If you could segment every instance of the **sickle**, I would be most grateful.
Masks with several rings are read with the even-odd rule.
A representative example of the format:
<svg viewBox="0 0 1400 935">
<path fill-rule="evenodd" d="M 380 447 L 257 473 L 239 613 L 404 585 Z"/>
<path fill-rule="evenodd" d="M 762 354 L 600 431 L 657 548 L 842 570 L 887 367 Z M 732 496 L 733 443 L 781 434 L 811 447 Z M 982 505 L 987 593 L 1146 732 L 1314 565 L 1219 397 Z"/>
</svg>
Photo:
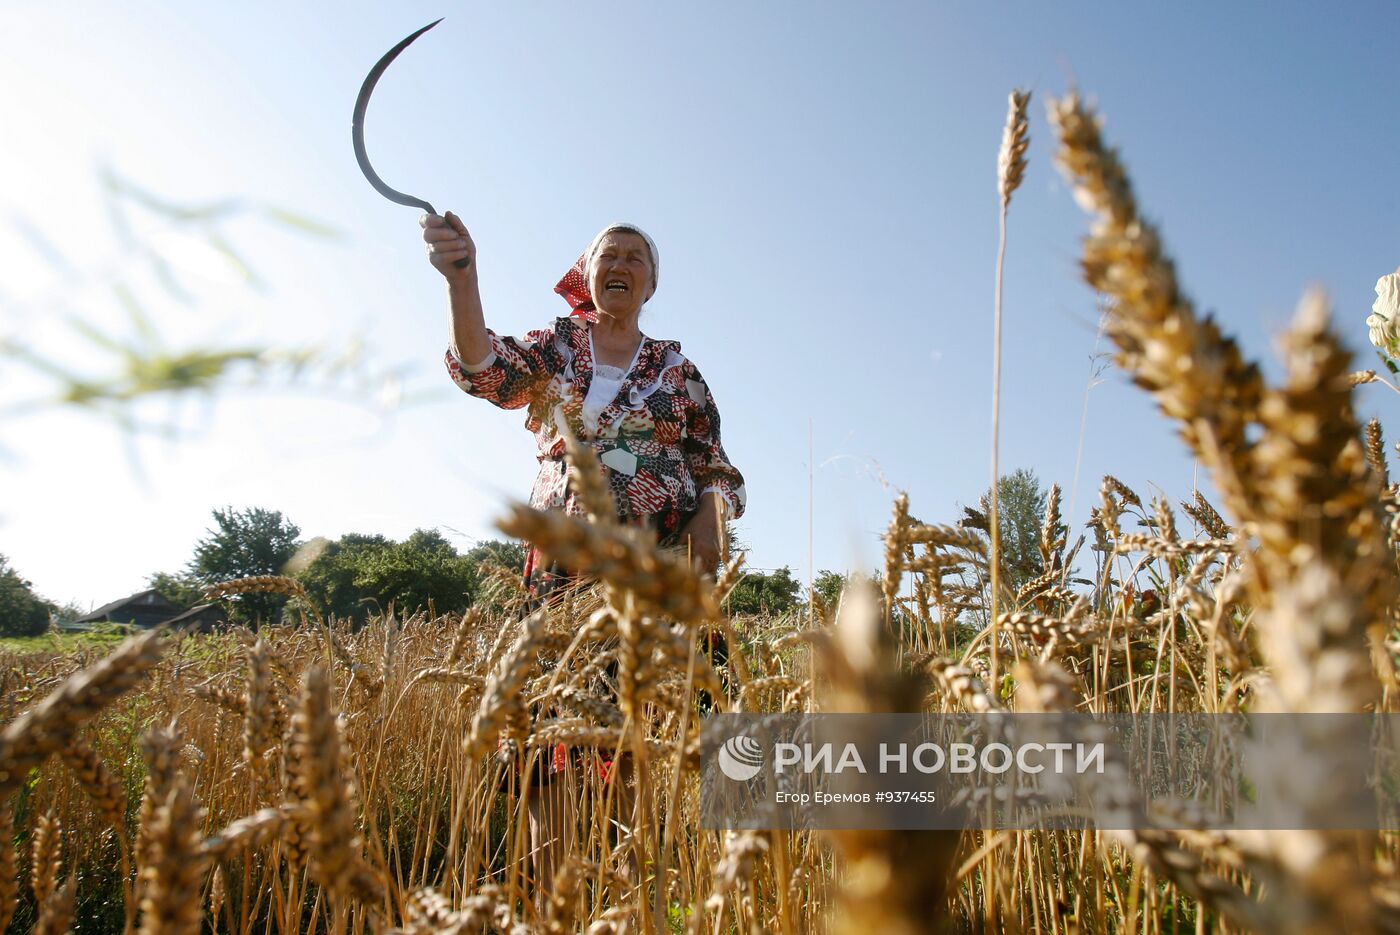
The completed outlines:
<svg viewBox="0 0 1400 935">
<path fill-rule="evenodd" d="M 352 118 L 352 139 L 355 155 L 361 171 L 373 187 L 387 199 L 399 204 L 420 208 L 431 214 L 438 214 L 429 202 L 398 191 L 387 185 L 379 176 L 370 163 L 364 143 L 363 122 L 371 95 L 380 77 L 399 54 L 420 36 L 441 22 L 441 18 L 410 34 L 391 49 L 377 62 L 366 77 L 359 92 Z M 463 268 L 471 264 L 470 256 L 453 262 L 455 267 Z"/>
</svg>

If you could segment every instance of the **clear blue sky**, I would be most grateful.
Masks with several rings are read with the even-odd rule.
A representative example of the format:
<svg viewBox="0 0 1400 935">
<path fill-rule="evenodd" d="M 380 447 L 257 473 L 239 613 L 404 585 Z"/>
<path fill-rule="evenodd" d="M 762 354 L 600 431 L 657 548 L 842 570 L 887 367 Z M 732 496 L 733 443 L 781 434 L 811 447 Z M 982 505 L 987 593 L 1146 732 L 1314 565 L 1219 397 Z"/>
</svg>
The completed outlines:
<svg viewBox="0 0 1400 935">
<path fill-rule="evenodd" d="M 567 309 L 550 288 L 602 224 L 621 217 L 645 226 L 662 250 L 661 285 L 641 324 L 649 335 L 679 339 L 709 380 L 722 410 L 725 448 L 747 476 L 751 510 L 740 526 L 755 565 L 807 571 L 808 425 L 814 426 L 816 567 L 872 566 L 895 489 L 908 490 L 916 516 L 948 522 L 988 484 L 996 154 L 1010 88 L 1034 89 L 1030 175 L 1013 203 L 1007 268 L 1002 463 L 1070 485 L 1094 335 L 1094 298 L 1075 273 L 1084 220 L 1053 167 L 1043 102 L 1074 83 L 1096 99 L 1192 295 L 1272 369 L 1272 340 L 1309 282 L 1327 287 L 1348 341 L 1363 353 L 1374 281 L 1400 264 L 1400 72 L 1393 57 L 1400 11 L 1396 3 L 982 4 L 339 3 L 134 4 L 12 2 L 0 9 L 1 333 L 81 367 L 100 358 L 61 324 L 73 312 L 120 334 L 129 329 L 118 303 L 43 264 L 15 234 L 18 217 L 37 227 L 79 268 L 108 262 L 116 242 L 97 193 L 99 161 L 170 199 L 196 201 L 234 195 L 299 210 L 343 232 L 329 244 L 250 222 L 233 237 L 267 282 L 261 292 L 208 276 L 195 305 L 157 309 L 169 341 L 364 342 L 378 362 L 407 365 L 409 386 L 433 396 L 381 423 L 357 406 L 313 393 L 245 392 L 183 412 L 193 430 L 177 442 L 124 436 L 92 417 L 52 411 L 0 423 L 0 550 L 50 598 L 95 604 L 138 590 L 149 572 L 178 569 L 218 505 L 280 508 L 309 536 L 441 526 L 462 548 L 487 535 L 506 498 L 527 496 L 535 464 L 522 419 L 459 393 L 444 372 L 445 289 L 423 256 L 414 211 L 382 201 L 360 177 L 349 147 L 349 113 L 363 73 L 397 39 L 439 15 L 448 18 L 395 63 L 377 92 L 367 121 L 372 157 L 387 181 L 460 213 L 477 239 L 488 324 L 509 334 L 541 326 Z M 1180 499 L 1192 490 L 1193 465 L 1154 406 L 1113 370 L 1091 394 L 1074 523 L 1082 524 L 1103 472 Z M 1371 386 L 1362 409 L 1394 420 L 1400 401 Z M 25 376 L 10 371 L 0 397 L 23 396 Z"/>
</svg>

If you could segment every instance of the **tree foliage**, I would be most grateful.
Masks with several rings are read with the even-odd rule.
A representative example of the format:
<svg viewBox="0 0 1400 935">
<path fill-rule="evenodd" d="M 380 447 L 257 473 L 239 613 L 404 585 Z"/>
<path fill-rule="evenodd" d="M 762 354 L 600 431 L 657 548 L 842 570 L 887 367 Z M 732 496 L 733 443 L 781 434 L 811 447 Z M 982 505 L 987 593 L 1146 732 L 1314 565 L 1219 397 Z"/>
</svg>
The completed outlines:
<svg viewBox="0 0 1400 935">
<path fill-rule="evenodd" d="M 841 594 L 848 581 L 848 575 L 830 570 L 823 569 L 815 577 L 812 584 L 814 592 L 827 607 L 833 609 L 838 606 Z"/>
<path fill-rule="evenodd" d="M 492 563 L 513 571 L 519 574 L 523 574 L 527 550 L 521 542 L 504 540 L 486 540 L 481 542 L 466 553 L 466 557 L 475 567 L 483 563 Z"/>
<path fill-rule="evenodd" d="M 1027 468 L 1019 468 L 1013 472 L 1001 477 L 998 486 L 998 508 L 1002 559 L 1001 570 L 1009 588 L 1013 591 L 1045 571 L 1038 550 L 1038 540 L 1045 513 L 1047 495 L 1034 471 Z M 990 512 L 990 489 L 982 498 L 984 509 Z"/>
<path fill-rule="evenodd" d="M 176 573 L 158 572 L 148 577 L 148 586 L 154 589 L 164 598 L 177 605 L 187 608 L 204 602 L 202 584 L 187 573 Z"/>
<path fill-rule="evenodd" d="M 1021 587 L 1046 571 L 1039 549 L 1039 539 L 1047 508 L 1047 492 L 1032 469 L 1019 468 L 1013 472 L 1002 476 L 998 485 L 998 507 L 1000 535 L 1002 592 L 1013 597 Z M 987 553 L 990 557 L 990 488 L 979 500 L 980 509 L 965 508 L 961 526 L 979 532 L 988 543 Z M 976 576 L 983 591 L 982 607 L 988 606 L 988 577 L 984 566 Z M 1061 525 L 1059 531 L 1062 535 L 1065 528 Z"/>
<path fill-rule="evenodd" d="M 23 578 L 12 568 L 4 555 L 0 555 L 0 636 L 31 636 L 43 633 L 49 626 L 51 612 L 55 610 L 55 605 L 39 596 L 33 591 L 31 582 Z"/>
<path fill-rule="evenodd" d="M 479 588 L 478 558 L 472 558 L 482 547 L 463 557 L 438 531 L 419 529 L 400 543 L 382 536 L 350 534 L 331 544 L 298 576 L 312 601 L 321 611 L 363 622 L 370 613 L 387 610 L 390 604 L 405 614 L 426 608 L 430 600 L 436 612 L 461 611 L 472 603 Z"/>
<path fill-rule="evenodd" d="M 202 586 L 236 578 L 280 574 L 296 552 L 300 529 L 279 511 L 254 508 L 235 510 L 230 507 L 213 511 L 215 526 L 196 546 L 187 570 L 188 578 Z M 229 599 L 230 615 L 247 623 L 273 620 L 287 600 L 283 595 L 257 593 L 238 595 Z"/>
<path fill-rule="evenodd" d="M 751 572 L 744 575 L 730 593 L 727 604 L 730 613 L 738 615 L 781 614 L 795 609 L 801 605 L 801 583 L 794 578 L 789 567 L 785 566 L 771 573 Z"/>
</svg>

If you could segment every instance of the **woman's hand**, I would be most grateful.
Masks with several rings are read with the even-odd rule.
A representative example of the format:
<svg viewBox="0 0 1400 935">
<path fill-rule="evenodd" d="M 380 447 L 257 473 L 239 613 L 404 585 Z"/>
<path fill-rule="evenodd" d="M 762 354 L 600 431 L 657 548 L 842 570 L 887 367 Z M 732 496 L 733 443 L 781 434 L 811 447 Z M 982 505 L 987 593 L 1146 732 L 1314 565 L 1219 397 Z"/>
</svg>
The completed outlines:
<svg viewBox="0 0 1400 935">
<path fill-rule="evenodd" d="M 683 548 L 688 545 L 692 559 L 707 573 L 713 573 L 720 560 L 721 513 L 718 494 L 710 493 L 702 497 L 697 512 L 681 530 L 680 541 Z"/>
<path fill-rule="evenodd" d="M 476 278 L 476 248 L 464 224 L 454 213 L 449 211 L 445 216 L 424 213 L 419 219 L 430 262 L 451 283 Z M 464 258 L 470 258 L 471 262 L 463 268 L 457 268 L 454 263 Z"/>
<path fill-rule="evenodd" d="M 492 347 L 484 321 L 477 275 L 476 246 L 461 220 L 450 211 L 444 216 L 424 213 L 419 219 L 430 262 L 445 278 L 448 284 L 450 314 L 449 319 L 449 348 L 465 364 L 476 364 L 489 358 Z M 463 258 L 471 258 L 471 263 L 459 269 L 454 263 Z"/>
</svg>

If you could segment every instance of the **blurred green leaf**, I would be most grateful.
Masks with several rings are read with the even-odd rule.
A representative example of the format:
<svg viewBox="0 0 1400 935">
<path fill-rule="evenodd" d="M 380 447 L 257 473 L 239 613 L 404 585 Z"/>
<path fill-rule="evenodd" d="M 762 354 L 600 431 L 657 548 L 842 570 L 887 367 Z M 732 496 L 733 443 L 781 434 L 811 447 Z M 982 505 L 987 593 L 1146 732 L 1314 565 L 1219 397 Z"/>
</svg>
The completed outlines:
<svg viewBox="0 0 1400 935">
<path fill-rule="evenodd" d="M 262 354 L 261 349 L 245 348 L 225 350 L 207 350 L 195 349 L 179 354 L 168 355 L 164 354 L 146 358 L 134 358 L 127 374 L 127 383 L 117 394 L 120 398 L 127 399 L 152 393 L 191 390 L 212 391 L 233 365 L 243 363 L 258 364 Z"/>
<path fill-rule="evenodd" d="M 268 218 L 311 235 L 329 239 L 340 239 L 342 235 L 340 230 L 295 212 L 273 206 L 263 206 L 263 213 Z"/>
<path fill-rule="evenodd" d="M 126 310 L 142 342 L 151 347 L 159 347 L 161 342 L 159 334 L 140 302 L 125 282 L 119 280 L 113 284 L 113 290 L 119 301 Z"/>
<path fill-rule="evenodd" d="M 32 223 L 22 215 L 16 215 L 11 218 L 11 225 L 20 236 L 29 243 L 30 247 L 53 268 L 65 276 L 71 276 L 75 270 L 61 250 Z"/>
<path fill-rule="evenodd" d="M 186 206 L 158 195 L 125 177 L 108 164 L 96 166 L 103 204 L 119 242 L 116 263 L 74 268 L 39 230 L 20 219 L 14 222 L 17 230 L 49 261 L 56 275 L 75 277 L 109 293 L 131 322 L 129 328 L 114 330 L 98 323 L 101 319 L 83 312 L 65 318 L 75 337 L 83 340 L 74 354 L 64 349 L 43 357 L 8 335 L 0 335 L 0 360 L 21 365 L 52 381 L 51 394 L 28 400 L 7 400 L 2 415 L 19 415 L 59 404 L 96 409 L 128 433 L 154 430 L 173 436 L 181 430 L 179 419 L 150 425 L 134 406 L 135 401 L 156 396 L 174 400 L 193 392 L 212 397 L 228 389 L 284 383 L 332 393 L 381 409 L 397 408 L 402 397 L 402 375 L 373 371 L 361 339 L 352 333 L 347 344 L 337 347 L 197 346 L 173 351 L 165 346 L 163 321 L 150 310 L 162 304 L 146 300 L 137 284 L 153 281 L 181 306 L 193 307 L 197 300 L 184 281 L 187 272 L 197 271 L 204 252 L 213 263 L 225 262 L 250 288 L 266 288 L 252 261 L 225 232 L 226 223 L 249 215 L 317 238 L 336 239 L 342 234 L 331 226 L 292 210 L 235 197 Z M 44 298 L 39 311 L 51 314 L 60 300 Z M 182 261 L 189 247 L 190 266 Z"/>
<path fill-rule="evenodd" d="M 178 280 L 172 267 L 162 254 L 152 246 L 147 246 L 141 251 L 149 263 L 158 280 L 173 299 L 183 304 L 193 304 L 193 297 Z"/>
<path fill-rule="evenodd" d="M 207 235 L 207 243 L 225 258 L 247 285 L 262 290 L 266 284 L 256 274 L 237 251 L 219 234 L 211 232 Z"/>
<path fill-rule="evenodd" d="M 76 317 L 70 317 L 69 324 L 74 330 L 98 346 L 124 355 L 129 353 L 128 349 L 119 342 L 98 330 L 96 326 Z"/>
</svg>

